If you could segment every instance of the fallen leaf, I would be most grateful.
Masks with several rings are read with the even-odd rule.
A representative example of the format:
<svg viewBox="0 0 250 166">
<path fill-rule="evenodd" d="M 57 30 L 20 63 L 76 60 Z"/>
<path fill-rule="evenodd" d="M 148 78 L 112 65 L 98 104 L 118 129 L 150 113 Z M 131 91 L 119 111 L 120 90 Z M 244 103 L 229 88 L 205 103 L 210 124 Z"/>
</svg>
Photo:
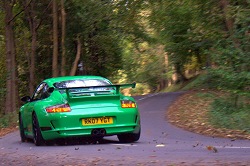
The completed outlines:
<svg viewBox="0 0 250 166">
<path fill-rule="evenodd" d="M 195 146 L 194 144 L 193 147 L 197 147 L 199 144 L 199 142 L 196 142 Z"/>
<path fill-rule="evenodd" d="M 217 148 L 216 148 L 213 146 L 207 146 L 207 148 L 206 146 L 207 150 L 212 151 L 215 153 L 219 152 L 218 151 Z"/>
</svg>

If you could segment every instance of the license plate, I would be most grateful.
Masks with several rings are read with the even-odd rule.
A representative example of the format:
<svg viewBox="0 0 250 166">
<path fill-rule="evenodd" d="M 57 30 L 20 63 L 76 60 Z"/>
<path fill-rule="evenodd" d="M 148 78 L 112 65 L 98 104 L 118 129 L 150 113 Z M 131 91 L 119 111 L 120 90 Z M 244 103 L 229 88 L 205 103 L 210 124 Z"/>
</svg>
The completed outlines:
<svg viewBox="0 0 250 166">
<path fill-rule="evenodd" d="M 111 117 L 100 117 L 98 118 L 86 118 L 82 119 L 82 125 L 92 125 L 107 124 L 113 124 L 113 118 Z"/>
</svg>

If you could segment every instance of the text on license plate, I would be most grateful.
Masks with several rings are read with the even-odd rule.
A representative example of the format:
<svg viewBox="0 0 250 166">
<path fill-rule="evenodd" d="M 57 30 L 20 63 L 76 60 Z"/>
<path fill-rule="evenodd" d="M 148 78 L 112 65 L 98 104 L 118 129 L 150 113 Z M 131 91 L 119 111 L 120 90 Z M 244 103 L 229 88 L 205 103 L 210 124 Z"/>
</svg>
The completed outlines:
<svg viewBox="0 0 250 166">
<path fill-rule="evenodd" d="M 82 125 L 91 125 L 106 124 L 113 124 L 113 118 L 111 117 L 99 117 L 97 118 L 88 118 L 82 119 Z"/>
</svg>

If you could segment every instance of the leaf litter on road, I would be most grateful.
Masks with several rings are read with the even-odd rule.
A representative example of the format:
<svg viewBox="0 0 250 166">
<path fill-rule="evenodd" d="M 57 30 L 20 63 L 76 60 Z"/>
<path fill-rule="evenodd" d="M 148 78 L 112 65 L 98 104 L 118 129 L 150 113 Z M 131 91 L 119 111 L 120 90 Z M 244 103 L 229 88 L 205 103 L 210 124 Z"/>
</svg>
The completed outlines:
<svg viewBox="0 0 250 166">
<path fill-rule="evenodd" d="M 219 152 L 218 151 L 216 147 L 209 145 L 210 146 L 206 146 L 207 150 L 211 151 L 215 153 Z"/>
</svg>

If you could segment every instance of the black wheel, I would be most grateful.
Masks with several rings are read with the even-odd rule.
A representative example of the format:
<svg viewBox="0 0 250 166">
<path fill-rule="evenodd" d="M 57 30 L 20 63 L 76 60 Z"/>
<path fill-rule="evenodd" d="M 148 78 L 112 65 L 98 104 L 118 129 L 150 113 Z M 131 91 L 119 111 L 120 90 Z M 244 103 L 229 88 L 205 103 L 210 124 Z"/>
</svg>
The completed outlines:
<svg viewBox="0 0 250 166">
<path fill-rule="evenodd" d="M 23 121 L 20 113 L 19 115 L 19 128 L 21 140 L 21 142 L 26 142 L 27 140 L 26 136 L 25 135 L 23 123 Z"/>
<path fill-rule="evenodd" d="M 140 129 L 138 133 L 130 133 L 117 135 L 118 138 L 121 143 L 129 143 L 134 142 L 139 140 L 140 136 Z"/>
<path fill-rule="evenodd" d="M 32 119 L 33 135 L 33 141 L 36 146 L 40 146 L 40 145 L 44 144 L 45 141 L 44 140 L 42 136 L 40 127 L 38 121 L 36 114 L 34 112 Z"/>
</svg>

